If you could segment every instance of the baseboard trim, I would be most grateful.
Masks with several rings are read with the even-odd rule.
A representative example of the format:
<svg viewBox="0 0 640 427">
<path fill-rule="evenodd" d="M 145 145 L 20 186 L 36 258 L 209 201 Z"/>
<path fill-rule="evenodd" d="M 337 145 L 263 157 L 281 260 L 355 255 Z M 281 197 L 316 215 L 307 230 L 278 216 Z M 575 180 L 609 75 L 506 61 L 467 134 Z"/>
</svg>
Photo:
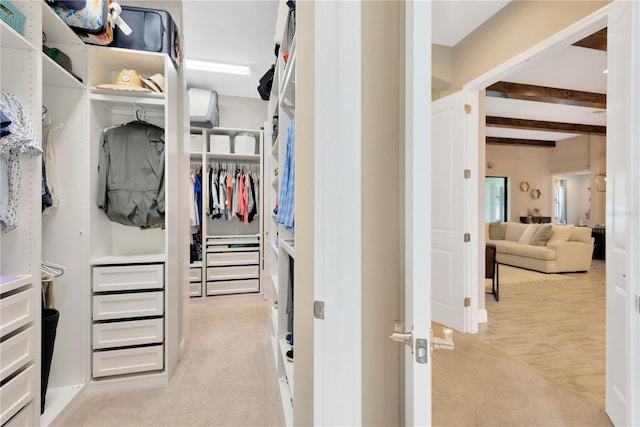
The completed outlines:
<svg viewBox="0 0 640 427">
<path fill-rule="evenodd" d="M 487 323 L 488 321 L 488 313 L 486 309 L 480 309 L 479 311 L 478 309 L 477 315 L 478 323 Z"/>
</svg>

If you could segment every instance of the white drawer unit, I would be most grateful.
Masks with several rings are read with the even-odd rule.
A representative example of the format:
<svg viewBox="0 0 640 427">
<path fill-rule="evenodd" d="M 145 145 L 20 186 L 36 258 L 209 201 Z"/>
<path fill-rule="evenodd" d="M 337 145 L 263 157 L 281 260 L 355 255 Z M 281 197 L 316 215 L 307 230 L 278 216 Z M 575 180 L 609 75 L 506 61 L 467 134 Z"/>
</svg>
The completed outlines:
<svg viewBox="0 0 640 427">
<path fill-rule="evenodd" d="M 202 268 L 200 267 L 191 267 L 189 271 L 189 278 L 190 282 L 194 282 L 201 281 L 202 279 Z"/>
<path fill-rule="evenodd" d="M 93 324 L 93 349 L 100 349 L 140 345 L 158 343 L 162 343 L 164 339 L 164 335 L 163 318 L 131 321 L 127 321 Z"/>
<path fill-rule="evenodd" d="M 32 326 L 27 329 L 12 337 L 0 343 L 0 381 L 3 381 L 11 375 L 35 359 L 35 334 L 34 327 Z"/>
<path fill-rule="evenodd" d="M 24 291 L 1 299 L 0 302 L 0 335 L 4 336 L 26 325 L 34 320 L 34 291 L 32 287 Z"/>
<path fill-rule="evenodd" d="M 219 252 L 207 253 L 207 266 L 217 266 L 240 265 L 258 264 L 259 260 L 259 251 L 250 251 L 248 252 Z"/>
<path fill-rule="evenodd" d="M 198 297 L 202 296 L 202 283 L 200 282 L 193 282 L 189 283 L 189 293 L 190 297 Z"/>
<path fill-rule="evenodd" d="M 158 292 L 151 292 L 97 295 L 93 295 L 93 320 L 109 320 L 133 318 L 143 317 L 160 316 L 164 314 L 164 304 L 163 291 Z"/>
<path fill-rule="evenodd" d="M 96 378 L 118 375 L 160 370 L 164 368 L 164 357 L 163 344 L 156 346 L 152 346 L 96 352 L 93 353 L 93 377 Z"/>
<path fill-rule="evenodd" d="M 33 427 L 35 424 L 34 419 L 33 402 L 27 405 L 7 422 L 3 427 Z"/>
<path fill-rule="evenodd" d="M 259 265 L 249 265 L 247 266 L 236 266 L 214 267 L 207 267 L 207 280 L 221 280 L 246 279 L 259 278 Z"/>
<path fill-rule="evenodd" d="M 164 264 L 142 264 L 138 265 L 95 267 L 93 270 L 93 292 L 111 292 L 135 290 L 141 290 L 162 289 L 164 286 Z"/>
<path fill-rule="evenodd" d="M 0 424 L 3 424 L 16 414 L 28 403 L 32 400 L 35 394 L 35 386 L 34 377 L 37 373 L 36 367 L 33 364 L 0 387 Z"/>
<path fill-rule="evenodd" d="M 251 279 L 249 280 L 241 280 L 219 281 L 210 281 L 206 283 L 207 289 L 207 295 L 217 295 L 241 293 L 255 292 L 259 291 L 259 279 Z"/>
<path fill-rule="evenodd" d="M 164 263 L 151 261 L 147 263 L 93 266 L 93 288 L 92 338 L 92 376 L 103 380 L 114 376 L 164 370 L 163 344 L 165 339 L 165 302 Z"/>
</svg>

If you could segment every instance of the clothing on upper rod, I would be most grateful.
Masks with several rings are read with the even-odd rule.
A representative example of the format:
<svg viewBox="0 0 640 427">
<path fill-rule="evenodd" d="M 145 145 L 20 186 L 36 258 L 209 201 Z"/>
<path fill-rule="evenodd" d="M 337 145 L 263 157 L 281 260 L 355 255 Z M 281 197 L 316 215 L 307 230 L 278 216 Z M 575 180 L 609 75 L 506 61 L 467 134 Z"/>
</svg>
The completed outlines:
<svg viewBox="0 0 640 427">
<path fill-rule="evenodd" d="M 287 141 L 286 145 L 285 156 L 282 173 L 282 179 L 279 197 L 279 204 L 276 222 L 283 224 L 288 231 L 294 232 L 295 204 L 295 117 L 291 122 L 288 128 Z"/>
<path fill-rule="evenodd" d="M 46 206 L 43 199 L 44 214 L 51 212 L 51 209 L 59 206 L 60 197 L 58 183 L 58 178 L 57 159 L 54 138 L 56 131 L 62 128 L 62 124 L 46 124 L 43 120 L 43 188 L 46 184 L 50 198 L 50 205 Z"/>
<path fill-rule="evenodd" d="M 5 234 L 18 226 L 18 208 L 22 167 L 21 158 L 32 158 L 42 153 L 37 135 L 29 117 L 27 110 L 16 96 L 2 89 L 0 93 L 1 130 L 0 143 L 0 231 Z"/>
<path fill-rule="evenodd" d="M 236 218 L 247 224 L 253 221 L 258 213 L 259 200 L 257 196 L 259 185 L 259 174 L 253 171 L 257 170 L 248 165 L 232 165 L 227 163 L 209 167 L 207 192 L 208 200 L 208 208 L 206 212 L 213 220 L 232 220 Z"/>
</svg>

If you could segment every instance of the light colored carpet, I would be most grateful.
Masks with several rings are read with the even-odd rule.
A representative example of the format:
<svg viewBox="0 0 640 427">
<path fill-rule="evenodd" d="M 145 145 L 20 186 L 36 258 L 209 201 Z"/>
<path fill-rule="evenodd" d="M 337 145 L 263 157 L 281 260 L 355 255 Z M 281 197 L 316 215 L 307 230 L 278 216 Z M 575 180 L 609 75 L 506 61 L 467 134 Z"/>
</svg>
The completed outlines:
<svg viewBox="0 0 640 427">
<path fill-rule="evenodd" d="M 178 365 L 170 382 L 166 387 L 87 396 L 55 425 L 64 426 L 284 426 L 284 420 L 268 328 L 268 303 L 264 301 L 236 302 L 209 304 L 191 304 L 190 336 L 183 360 Z"/>
<path fill-rule="evenodd" d="M 499 265 L 499 284 L 504 285 L 545 282 L 570 280 L 569 276 L 562 274 L 558 274 L 550 273 L 548 274 L 506 265 Z M 488 282 L 490 285 L 490 280 Z"/>
</svg>

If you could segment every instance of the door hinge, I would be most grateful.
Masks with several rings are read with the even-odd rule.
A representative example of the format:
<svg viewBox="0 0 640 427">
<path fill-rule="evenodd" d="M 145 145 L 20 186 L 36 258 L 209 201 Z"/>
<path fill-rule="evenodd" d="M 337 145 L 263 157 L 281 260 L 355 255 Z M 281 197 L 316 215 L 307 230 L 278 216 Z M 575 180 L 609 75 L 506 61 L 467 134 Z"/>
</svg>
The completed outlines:
<svg viewBox="0 0 640 427">
<path fill-rule="evenodd" d="M 464 300 L 464 307 L 470 307 L 471 303 L 470 297 L 465 297 Z"/>
<path fill-rule="evenodd" d="M 471 170 L 469 169 L 465 169 L 464 172 L 464 178 L 466 179 L 470 179 L 471 177 Z"/>
<path fill-rule="evenodd" d="M 469 104 L 465 104 L 464 106 L 464 110 L 466 114 L 470 114 L 471 112 L 471 105 Z"/>
<path fill-rule="evenodd" d="M 324 318 L 324 302 L 322 301 L 314 301 L 313 308 L 314 313 L 314 317 L 317 319 L 323 320 Z"/>
<path fill-rule="evenodd" d="M 464 242 L 470 242 L 471 238 L 470 237 L 470 233 L 465 233 L 464 236 Z"/>
</svg>

